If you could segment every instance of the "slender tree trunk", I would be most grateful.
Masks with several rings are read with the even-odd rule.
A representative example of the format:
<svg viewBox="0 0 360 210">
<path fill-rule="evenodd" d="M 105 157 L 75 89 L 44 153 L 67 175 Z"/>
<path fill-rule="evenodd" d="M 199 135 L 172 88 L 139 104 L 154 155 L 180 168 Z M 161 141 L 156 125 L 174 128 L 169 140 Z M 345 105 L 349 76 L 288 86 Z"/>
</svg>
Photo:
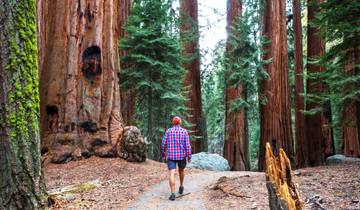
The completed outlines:
<svg viewBox="0 0 360 210">
<path fill-rule="evenodd" d="M 45 204 L 46 196 L 45 187 L 42 176 L 40 159 L 39 114 L 38 73 L 37 58 L 36 27 L 36 5 L 34 0 L 4 0 L 0 2 L 0 117 L 0 209 L 8 210 L 17 209 L 40 209 Z"/>
<path fill-rule="evenodd" d="M 260 86 L 260 97 L 266 98 L 267 102 L 266 104 L 260 104 L 260 122 L 261 130 L 259 154 L 259 169 L 263 170 L 264 166 L 265 150 L 265 145 L 268 141 L 277 154 L 279 148 L 283 148 L 288 155 L 293 164 L 294 157 L 291 122 L 290 99 L 289 74 L 288 59 L 288 53 L 286 27 L 285 1 L 279 0 L 266 0 L 265 4 L 263 20 L 263 34 L 270 42 L 264 49 L 266 53 L 264 57 L 265 60 L 272 59 L 271 63 L 265 65 L 265 69 L 269 75 L 269 80 L 262 80 Z"/>
<path fill-rule="evenodd" d="M 136 98 L 135 87 L 133 87 L 128 90 L 124 91 L 121 91 L 120 95 L 121 99 L 121 111 L 125 126 L 126 125 L 134 125 L 135 123 L 135 106 Z M 131 0 L 120 0 L 120 22 L 119 29 L 120 39 L 125 38 L 126 34 L 124 27 L 128 18 L 130 14 L 131 2 Z M 128 53 L 124 50 L 119 50 L 120 58 L 124 56 Z M 120 81 L 121 79 L 121 74 L 120 76 Z"/>
<path fill-rule="evenodd" d="M 194 136 L 198 137 L 198 139 L 192 139 L 191 143 L 194 154 L 203 150 L 207 150 L 206 139 L 204 133 L 206 129 L 203 129 L 204 120 L 202 116 L 202 105 L 201 94 L 200 73 L 199 37 L 198 20 L 198 4 L 197 0 L 180 0 L 181 22 L 181 34 L 183 41 L 183 53 L 184 57 L 193 57 L 184 62 L 183 66 L 187 71 L 184 82 L 184 87 L 189 87 L 188 94 L 188 100 L 186 104 L 188 111 L 189 117 L 188 115 L 187 119 L 190 123 L 194 125 L 194 126 L 190 128 Z"/>
<path fill-rule="evenodd" d="M 303 161 L 306 161 L 308 155 L 304 143 L 305 133 L 304 120 L 304 116 L 302 111 L 305 110 L 304 105 L 304 97 L 300 95 L 304 93 L 303 68 L 303 60 L 302 37 L 301 12 L 301 0 L 293 0 L 293 11 L 294 43 L 294 63 L 295 85 L 295 133 L 296 149 L 296 153 L 297 167 L 302 167 L 308 165 Z"/>
<path fill-rule="evenodd" d="M 118 52 L 119 0 L 110 0 L 106 1 L 96 0 L 68 1 L 60 0 L 42 0 L 42 4 L 37 7 L 44 10 L 39 14 L 43 14 L 44 34 L 40 35 L 45 37 L 44 48 L 40 49 L 41 60 L 40 89 L 41 107 L 40 105 L 42 149 L 44 152 L 49 151 L 53 162 L 63 162 L 71 159 L 85 157 L 92 155 L 107 156 L 114 156 L 114 147 L 121 137 L 122 131 L 122 120 L 120 112 L 120 100 L 118 80 L 119 65 Z"/>
<path fill-rule="evenodd" d="M 248 142 L 246 130 L 247 130 L 246 123 L 246 111 L 244 108 L 234 111 L 230 111 L 231 104 L 233 100 L 240 98 L 245 98 L 244 93 L 245 91 L 243 85 L 241 85 L 234 87 L 227 85 L 226 89 L 225 98 L 225 131 L 224 152 L 224 156 L 229 162 L 231 170 L 238 171 L 249 170 L 248 149 Z M 228 38 L 227 51 L 230 51 L 232 47 L 230 43 L 231 41 L 232 27 L 234 27 L 236 19 L 241 15 L 242 9 L 242 5 L 241 0 L 228 0 L 227 5 L 227 24 Z M 232 70 L 229 70 L 230 75 Z"/>
<path fill-rule="evenodd" d="M 306 115 L 305 117 L 306 137 L 303 145 L 308 159 L 303 162 L 307 165 L 302 166 L 317 166 L 323 164 L 326 157 L 333 154 L 334 152 L 332 136 L 332 129 L 328 126 L 331 121 L 331 111 L 329 103 L 321 104 L 314 102 L 308 102 L 306 106 L 307 110 L 315 109 L 320 107 L 324 108 L 324 112 L 313 115 Z M 308 44 L 307 48 L 308 54 L 308 61 L 307 68 L 308 74 L 324 71 L 324 68 L 310 63 L 315 57 L 324 55 L 325 45 L 322 39 L 317 35 L 318 29 L 308 25 Z M 325 87 L 317 81 L 313 81 L 309 79 L 307 81 L 307 94 L 318 94 L 322 92 Z M 308 21 L 310 22 L 315 18 L 317 4 L 320 4 L 322 0 L 316 0 L 316 2 L 309 0 L 308 3 Z"/>
<path fill-rule="evenodd" d="M 357 118 L 359 111 L 358 106 L 356 100 L 349 99 L 344 102 L 343 109 L 343 142 L 342 147 L 344 156 L 356 157 L 360 157 L 360 138 L 359 133 L 360 135 L 358 124 L 359 126 L 358 118 Z M 345 72 L 345 75 L 349 76 L 353 76 L 357 74 L 355 66 L 356 60 L 356 53 L 357 49 L 353 49 L 346 56 L 344 68 Z M 347 88 L 353 89 L 356 87 L 344 87 Z"/>
</svg>

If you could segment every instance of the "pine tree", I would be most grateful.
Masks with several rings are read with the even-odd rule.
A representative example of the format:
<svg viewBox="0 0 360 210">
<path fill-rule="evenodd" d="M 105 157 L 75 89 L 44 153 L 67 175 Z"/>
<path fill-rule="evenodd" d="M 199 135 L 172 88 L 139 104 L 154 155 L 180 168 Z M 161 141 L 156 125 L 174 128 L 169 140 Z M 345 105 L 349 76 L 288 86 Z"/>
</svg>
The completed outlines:
<svg viewBox="0 0 360 210">
<path fill-rule="evenodd" d="M 182 116 L 185 110 L 184 103 L 184 99 L 181 94 L 183 76 L 185 72 L 181 66 L 181 54 L 179 37 L 177 33 L 173 33 L 176 26 L 171 8 L 171 1 L 157 0 L 138 1 L 133 2 L 131 13 L 126 28 L 127 37 L 120 44 L 121 49 L 126 50 L 128 54 L 121 58 L 122 64 L 122 81 L 121 85 L 125 88 L 131 88 L 132 84 L 136 84 L 135 87 L 137 102 L 136 103 L 136 116 L 137 124 L 145 134 L 147 141 L 151 143 L 149 154 L 152 159 L 160 159 L 160 145 L 164 132 L 164 128 L 168 126 L 170 121 L 170 116 L 174 114 Z"/>
</svg>

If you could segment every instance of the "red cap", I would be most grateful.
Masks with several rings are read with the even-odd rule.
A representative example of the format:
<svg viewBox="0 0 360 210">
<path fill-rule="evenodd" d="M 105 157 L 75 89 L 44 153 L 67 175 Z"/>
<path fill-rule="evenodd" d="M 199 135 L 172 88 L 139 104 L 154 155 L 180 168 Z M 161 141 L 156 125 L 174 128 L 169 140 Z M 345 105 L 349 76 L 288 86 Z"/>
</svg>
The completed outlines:
<svg viewBox="0 0 360 210">
<path fill-rule="evenodd" d="M 180 117 L 176 116 L 174 117 L 173 117 L 172 121 L 173 125 L 180 125 L 182 121 Z"/>
</svg>

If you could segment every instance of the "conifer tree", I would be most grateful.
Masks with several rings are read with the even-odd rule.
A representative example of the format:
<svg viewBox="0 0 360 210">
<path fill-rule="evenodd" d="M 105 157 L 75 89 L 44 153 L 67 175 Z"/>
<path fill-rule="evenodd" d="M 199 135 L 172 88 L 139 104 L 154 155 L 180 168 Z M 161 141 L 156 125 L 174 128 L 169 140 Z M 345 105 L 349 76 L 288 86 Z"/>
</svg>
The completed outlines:
<svg viewBox="0 0 360 210">
<path fill-rule="evenodd" d="M 125 88 L 131 88 L 132 84 L 136 84 L 135 87 L 137 102 L 136 103 L 136 121 L 150 144 L 151 142 L 149 154 L 152 159 L 160 159 L 160 146 L 164 130 L 169 124 L 171 115 L 176 114 L 182 116 L 185 110 L 184 103 L 184 99 L 181 94 L 183 76 L 185 72 L 181 66 L 181 54 L 179 36 L 173 32 L 176 25 L 174 19 L 171 8 L 171 1 L 157 0 L 150 0 L 144 1 L 138 0 L 133 2 L 130 16 L 126 28 L 127 37 L 120 42 L 121 49 L 128 51 L 127 54 L 121 58 L 122 81 L 121 85 Z"/>
</svg>

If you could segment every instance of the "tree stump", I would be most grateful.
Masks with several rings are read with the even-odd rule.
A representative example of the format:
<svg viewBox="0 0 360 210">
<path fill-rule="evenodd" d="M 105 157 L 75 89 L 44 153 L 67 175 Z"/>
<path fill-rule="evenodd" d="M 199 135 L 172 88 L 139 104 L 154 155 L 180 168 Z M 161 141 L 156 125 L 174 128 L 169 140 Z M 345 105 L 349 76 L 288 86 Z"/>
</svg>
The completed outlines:
<svg viewBox="0 0 360 210">
<path fill-rule="evenodd" d="M 295 184 L 292 179 L 291 170 L 291 166 L 290 161 L 287 156 L 284 150 L 280 149 L 278 157 L 274 156 L 269 143 L 266 143 L 266 153 L 265 157 L 266 165 L 266 185 L 268 190 L 269 196 L 269 205 L 271 210 L 299 210 L 303 208 L 297 188 Z"/>
<path fill-rule="evenodd" d="M 146 155 L 147 151 L 146 144 L 143 137 L 142 136 L 140 131 L 137 127 L 133 126 L 128 126 L 124 128 L 123 138 L 117 148 L 118 153 L 120 157 L 130 162 L 144 162 L 146 159 Z"/>
</svg>

